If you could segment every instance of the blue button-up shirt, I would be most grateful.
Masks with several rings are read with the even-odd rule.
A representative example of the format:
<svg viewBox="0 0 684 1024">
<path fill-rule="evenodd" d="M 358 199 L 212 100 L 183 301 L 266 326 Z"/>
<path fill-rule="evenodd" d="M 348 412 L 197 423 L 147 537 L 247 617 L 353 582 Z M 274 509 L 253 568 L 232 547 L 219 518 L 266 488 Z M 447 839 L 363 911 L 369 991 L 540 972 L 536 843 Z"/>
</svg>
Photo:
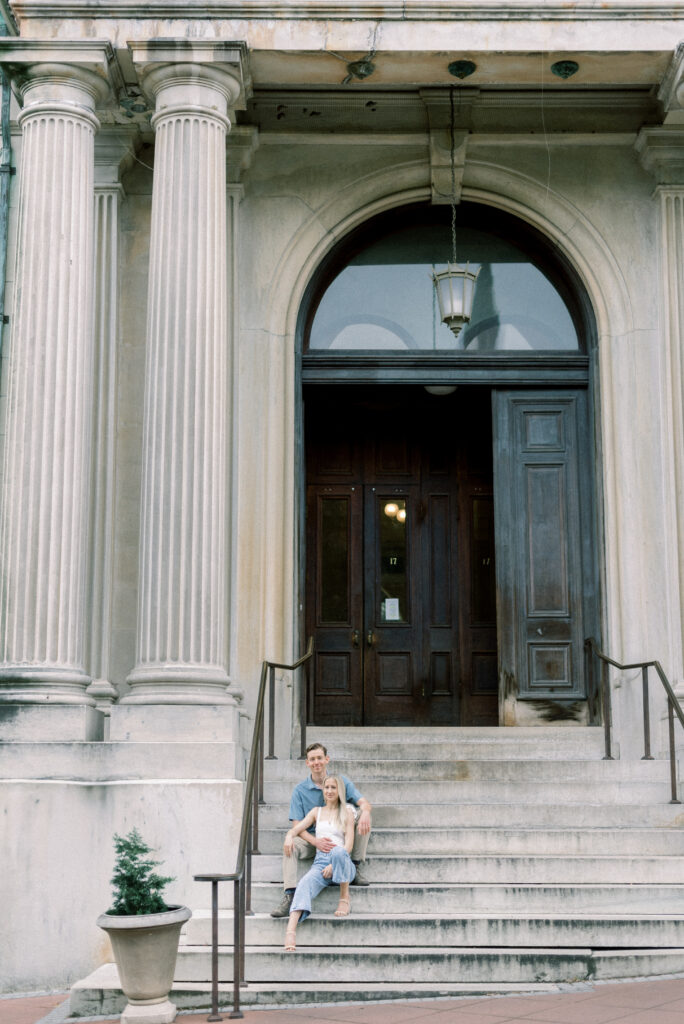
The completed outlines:
<svg viewBox="0 0 684 1024">
<path fill-rule="evenodd" d="M 325 806 L 325 801 L 322 786 L 317 786 L 309 776 L 296 786 L 293 792 L 290 805 L 289 817 L 291 821 L 301 821 L 313 808 Z M 362 795 L 350 780 L 341 774 L 340 778 L 344 781 L 346 802 L 358 805 L 358 801 L 362 799 Z M 314 834 L 316 826 L 311 826 L 308 831 Z"/>
</svg>

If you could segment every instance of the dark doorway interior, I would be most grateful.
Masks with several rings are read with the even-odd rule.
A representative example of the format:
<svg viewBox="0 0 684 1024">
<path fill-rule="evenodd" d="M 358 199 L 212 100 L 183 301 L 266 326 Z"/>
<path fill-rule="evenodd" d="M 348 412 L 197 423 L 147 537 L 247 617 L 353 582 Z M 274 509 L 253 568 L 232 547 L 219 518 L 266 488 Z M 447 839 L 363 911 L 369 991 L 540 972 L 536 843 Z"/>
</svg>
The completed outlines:
<svg viewBox="0 0 684 1024">
<path fill-rule="evenodd" d="M 304 410 L 307 486 L 307 562 L 306 629 L 316 639 L 316 657 L 308 708 L 314 724 L 395 725 L 497 725 L 498 717 L 491 404 L 490 389 L 461 387 L 451 395 L 433 396 L 418 386 L 382 386 L 325 385 L 304 387 Z"/>
</svg>

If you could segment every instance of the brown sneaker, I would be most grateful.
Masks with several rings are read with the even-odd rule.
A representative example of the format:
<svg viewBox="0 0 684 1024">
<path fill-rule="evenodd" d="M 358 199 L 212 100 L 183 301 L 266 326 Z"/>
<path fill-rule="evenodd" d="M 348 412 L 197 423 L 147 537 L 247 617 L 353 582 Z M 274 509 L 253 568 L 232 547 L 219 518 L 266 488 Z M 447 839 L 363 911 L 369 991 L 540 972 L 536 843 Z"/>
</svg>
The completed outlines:
<svg viewBox="0 0 684 1024">
<path fill-rule="evenodd" d="M 364 874 L 361 868 L 365 866 L 365 862 L 359 862 L 356 866 L 356 875 L 349 885 L 356 886 L 360 886 L 364 887 L 370 885 L 370 882 Z"/>
<path fill-rule="evenodd" d="M 290 913 L 290 910 L 293 897 L 293 893 L 284 892 L 282 899 L 278 906 L 270 912 L 270 916 L 274 918 L 281 918 L 288 917 Z"/>
</svg>

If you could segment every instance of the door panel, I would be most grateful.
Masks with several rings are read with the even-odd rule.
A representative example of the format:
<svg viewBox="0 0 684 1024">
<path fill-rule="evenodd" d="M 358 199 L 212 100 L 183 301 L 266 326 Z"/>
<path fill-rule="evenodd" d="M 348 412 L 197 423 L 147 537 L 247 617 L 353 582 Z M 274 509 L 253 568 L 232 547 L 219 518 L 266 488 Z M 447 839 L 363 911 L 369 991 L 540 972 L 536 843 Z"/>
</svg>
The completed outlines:
<svg viewBox="0 0 684 1024">
<path fill-rule="evenodd" d="M 500 669 L 505 692 L 520 699 L 579 699 L 586 696 L 583 659 L 585 628 L 584 583 L 592 574 L 592 560 L 581 528 L 583 509 L 591 500 L 591 481 L 582 435 L 587 419 L 586 391 L 568 391 L 545 393 L 498 392 L 494 396 L 495 437 L 499 438 L 494 457 L 495 498 L 497 506 L 497 582 L 499 593 Z"/>
<path fill-rule="evenodd" d="M 366 722 L 389 724 L 422 719 L 422 704 L 425 694 L 421 673 L 421 602 L 417 587 L 418 575 L 413 564 L 420 559 L 420 540 L 416 520 L 418 488 L 373 485 L 365 487 L 365 589 L 364 596 L 366 648 L 364 663 L 364 718 Z"/>
<path fill-rule="evenodd" d="M 315 658 L 313 677 L 313 712 L 316 722 L 323 724 L 361 724 L 362 654 L 359 625 L 362 614 L 362 547 L 361 543 L 362 493 L 359 487 L 338 485 L 308 489 L 308 522 L 314 526 L 309 532 L 307 607 L 314 612 L 312 627 L 316 637 Z"/>
</svg>

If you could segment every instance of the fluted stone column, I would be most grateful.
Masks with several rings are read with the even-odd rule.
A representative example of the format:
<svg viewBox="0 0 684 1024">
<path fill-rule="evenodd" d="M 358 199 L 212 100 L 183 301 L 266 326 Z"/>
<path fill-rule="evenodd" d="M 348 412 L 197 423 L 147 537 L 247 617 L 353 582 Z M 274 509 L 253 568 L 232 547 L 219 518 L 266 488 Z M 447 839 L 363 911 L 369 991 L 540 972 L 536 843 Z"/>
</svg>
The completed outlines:
<svg viewBox="0 0 684 1024">
<path fill-rule="evenodd" d="M 662 185 L 656 189 L 656 197 L 659 204 L 660 224 L 664 330 L 668 342 L 669 382 L 670 392 L 673 456 L 673 481 L 675 505 L 674 517 L 677 541 L 679 616 L 679 658 L 674 681 L 675 691 L 680 701 L 684 700 L 684 667 L 681 662 L 684 648 L 684 624 L 680 614 L 684 606 L 684 303 L 684 186 Z M 681 168 L 684 172 L 684 131 L 681 135 Z"/>
<path fill-rule="evenodd" d="M 86 692 L 95 699 L 97 707 L 106 713 L 118 694 L 111 680 L 111 662 L 114 549 L 114 517 L 116 482 L 117 362 L 118 310 L 119 209 L 124 193 L 120 180 L 121 173 L 133 163 L 138 128 L 111 126 L 99 132 L 95 140 L 94 287 L 94 325 L 93 329 L 94 383 L 89 577 L 88 596 L 88 669 L 93 681 Z"/>
<path fill-rule="evenodd" d="M 85 605 L 92 400 L 92 263 L 94 135 L 99 123 L 94 112 L 97 100 L 107 89 L 101 78 L 87 69 L 58 64 L 44 64 L 27 67 L 22 76 L 23 109 L 18 118 L 23 132 L 15 300 L 11 323 L 7 450 L 0 517 L 0 561 L 2 577 L 0 596 L 0 703 L 94 704 L 85 692 L 90 680 L 85 667 Z"/>
<path fill-rule="evenodd" d="M 181 64 L 156 67 L 145 76 L 144 88 L 154 99 L 155 159 L 150 247 L 140 546 L 137 663 L 128 680 L 132 691 L 123 699 L 126 704 L 235 704 L 228 688 L 226 631 L 228 574 L 227 509 L 228 467 L 227 437 L 230 402 L 228 366 L 230 336 L 227 305 L 226 137 L 230 124 L 227 113 L 237 97 L 240 85 L 232 74 L 216 66 Z"/>
<path fill-rule="evenodd" d="M 663 342 L 664 400 L 667 412 L 667 431 L 669 466 L 666 482 L 669 500 L 666 508 L 671 571 L 663 581 L 663 591 L 671 608 L 671 650 L 668 655 L 670 677 L 679 700 L 684 700 L 684 354 L 684 126 L 675 119 L 672 123 L 641 129 L 636 141 L 636 149 L 643 166 L 655 179 L 654 199 L 657 204 L 660 245 L 659 273 L 661 282 L 661 325 Z M 667 112 L 684 110 L 684 46 L 679 46 L 659 95 Z M 662 750 L 667 746 L 665 722 L 667 705 L 658 690 L 663 719 Z M 677 742 L 681 744 L 681 729 L 676 729 Z"/>
</svg>

